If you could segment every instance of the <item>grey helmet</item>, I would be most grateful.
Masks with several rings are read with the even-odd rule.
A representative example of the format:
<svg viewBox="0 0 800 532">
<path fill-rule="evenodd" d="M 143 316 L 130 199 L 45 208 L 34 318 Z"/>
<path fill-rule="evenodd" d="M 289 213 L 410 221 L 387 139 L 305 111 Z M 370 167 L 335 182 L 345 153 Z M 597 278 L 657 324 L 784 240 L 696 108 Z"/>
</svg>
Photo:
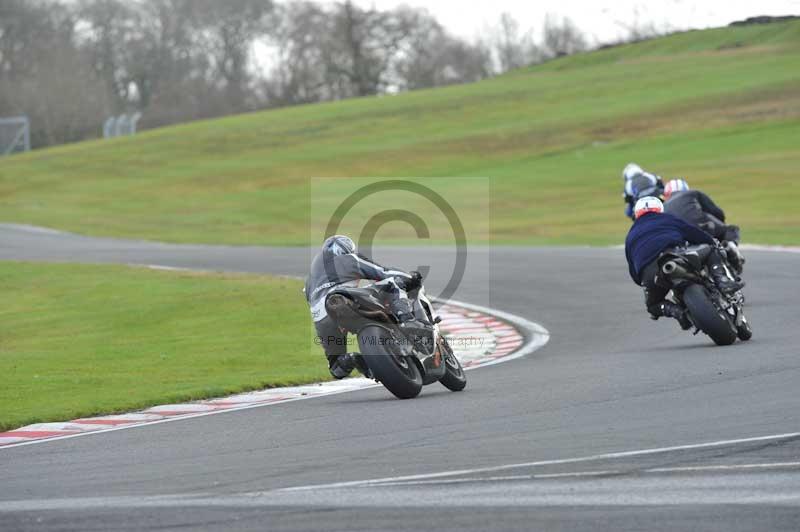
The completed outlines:
<svg viewBox="0 0 800 532">
<path fill-rule="evenodd" d="M 323 252 L 327 252 L 331 253 L 335 256 L 341 255 L 352 254 L 356 253 L 356 246 L 354 242 L 350 237 L 343 235 L 334 235 L 325 240 L 322 247 Z"/>
</svg>

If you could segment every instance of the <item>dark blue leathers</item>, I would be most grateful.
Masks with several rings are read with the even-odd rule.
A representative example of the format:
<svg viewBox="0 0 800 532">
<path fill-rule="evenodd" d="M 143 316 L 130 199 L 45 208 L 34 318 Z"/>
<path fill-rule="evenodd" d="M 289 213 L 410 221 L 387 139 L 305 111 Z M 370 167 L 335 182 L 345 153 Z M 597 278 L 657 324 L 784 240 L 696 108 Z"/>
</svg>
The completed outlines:
<svg viewBox="0 0 800 532">
<path fill-rule="evenodd" d="M 665 250 L 672 247 L 683 245 L 687 242 L 691 244 L 715 244 L 712 236 L 698 228 L 672 215 L 665 213 L 646 213 L 634 222 L 626 238 L 625 251 L 631 277 L 636 284 L 643 285 L 642 271 L 660 255 Z"/>
</svg>

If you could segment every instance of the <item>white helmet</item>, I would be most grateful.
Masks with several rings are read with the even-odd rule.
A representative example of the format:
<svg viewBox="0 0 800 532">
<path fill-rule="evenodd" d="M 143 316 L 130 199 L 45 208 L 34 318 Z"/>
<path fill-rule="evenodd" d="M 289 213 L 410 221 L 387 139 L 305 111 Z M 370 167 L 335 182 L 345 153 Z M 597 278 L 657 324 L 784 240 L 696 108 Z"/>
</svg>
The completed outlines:
<svg viewBox="0 0 800 532">
<path fill-rule="evenodd" d="M 636 202 L 634 209 L 634 214 L 636 219 L 645 214 L 650 212 L 663 213 L 663 204 L 660 199 L 652 196 L 648 196 L 640 199 Z"/>
<path fill-rule="evenodd" d="M 638 165 L 634 163 L 629 163 L 624 167 L 622 174 L 623 180 L 627 181 L 631 179 L 635 176 L 645 173 L 643 169 Z"/>
<path fill-rule="evenodd" d="M 674 193 L 689 190 L 688 183 L 683 179 L 671 179 L 665 186 L 664 191 L 664 195 L 665 199 L 669 199 Z"/>
</svg>

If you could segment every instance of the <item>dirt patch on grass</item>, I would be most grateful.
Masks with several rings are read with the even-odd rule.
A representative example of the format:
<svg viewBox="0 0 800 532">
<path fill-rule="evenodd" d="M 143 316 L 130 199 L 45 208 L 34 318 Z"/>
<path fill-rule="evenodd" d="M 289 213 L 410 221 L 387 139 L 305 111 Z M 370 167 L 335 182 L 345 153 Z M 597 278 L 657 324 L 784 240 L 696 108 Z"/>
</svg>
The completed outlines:
<svg viewBox="0 0 800 532">
<path fill-rule="evenodd" d="M 716 58 L 738 56 L 748 56 L 765 55 L 770 54 L 775 55 L 787 52 L 796 52 L 797 46 L 775 45 L 749 45 L 742 43 L 725 43 L 716 48 L 679 53 L 652 55 L 644 55 L 633 58 L 622 58 L 617 62 L 621 64 L 631 65 L 653 63 L 671 63 L 680 62 L 699 57 L 712 57 Z"/>
<path fill-rule="evenodd" d="M 784 120 L 790 118 L 800 117 L 800 83 L 792 83 L 726 97 L 706 98 L 659 110 L 651 113 L 641 114 L 590 130 L 593 137 L 599 140 L 613 140 L 621 138 L 639 137 L 650 134 L 661 134 L 670 132 L 691 131 L 761 121 Z"/>
</svg>

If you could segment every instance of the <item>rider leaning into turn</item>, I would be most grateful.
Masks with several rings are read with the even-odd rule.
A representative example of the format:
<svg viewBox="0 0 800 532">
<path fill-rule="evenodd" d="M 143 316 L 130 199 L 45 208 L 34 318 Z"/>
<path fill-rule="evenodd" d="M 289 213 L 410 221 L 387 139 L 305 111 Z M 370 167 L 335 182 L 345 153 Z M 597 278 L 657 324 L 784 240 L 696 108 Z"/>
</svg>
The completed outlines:
<svg viewBox="0 0 800 532">
<path fill-rule="evenodd" d="M 622 175 L 624 183 L 623 188 L 623 198 L 626 204 L 625 213 L 629 218 L 634 219 L 634 205 L 639 198 L 651 196 L 659 197 L 663 193 L 664 187 L 663 181 L 660 176 L 647 172 L 638 165 L 634 163 L 629 163 L 623 170 Z"/>
<path fill-rule="evenodd" d="M 634 207 L 635 220 L 626 238 L 625 249 L 630 275 L 634 282 L 644 288 L 645 304 L 652 319 L 657 320 L 660 316 L 674 317 L 685 331 L 692 326 L 684 308 L 665 299 L 671 288 L 670 284 L 659 278 L 658 258 L 665 250 L 690 244 L 708 244 L 713 247 L 706 262 L 717 287 L 725 293 L 734 293 L 743 286 L 730 277 L 713 237 L 695 226 L 664 212 L 663 203 L 656 197 L 646 197 L 639 200 Z"/>
<path fill-rule="evenodd" d="M 421 275 L 416 271 L 408 273 L 400 270 L 386 268 L 357 253 L 356 246 L 351 238 L 341 235 L 335 235 L 325 240 L 320 251 L 312 261 L 310 273 L 306 281 L 304 292 L 311 311 L 318 339 L 325 352 L 331 374 L 338 379 L 348 376 L 356 365 L 356 360 L 347 350 L 346 336 L 326 313 L 325 302 L 328 293 L 336 287 L 343 284 L 355 285 L 361 280 L 377 281 L 372 285 L 388 299 L 389 309 L 394 313 L 400 323 L 401 327 L 424 328 L 414 317 L 411 304 L 407 296 L 407 291 L 417 288 L 421 285 Z"/>
<path fill-rule="evenodd" d="M 738 249 L 739 239 L 739 226 L 726 224 L 724 211 L 714 203 L 710 197 L 701 191 L 697 190 L 690 190 L 688 183 L 683 179 L 673 179 L 668 182 L 664 189 L 664 211 L 699 227 L 725 244 L 728 259 L 737 271 L 741 271 L 741 267 L 744 261 Z"/>
</svg>

